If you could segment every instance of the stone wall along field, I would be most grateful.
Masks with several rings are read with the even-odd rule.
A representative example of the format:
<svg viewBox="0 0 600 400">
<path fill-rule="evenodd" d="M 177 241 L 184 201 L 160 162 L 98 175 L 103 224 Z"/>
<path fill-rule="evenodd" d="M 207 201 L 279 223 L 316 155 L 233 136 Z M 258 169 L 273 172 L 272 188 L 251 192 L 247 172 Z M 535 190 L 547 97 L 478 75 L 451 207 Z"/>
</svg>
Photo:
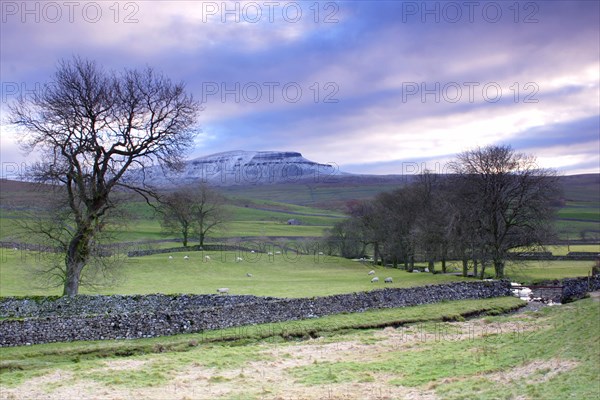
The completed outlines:
<svg viewBox="0 0 600 400">
<path fill-rule="evenodd" d="M 511 296 L 510 283 L 506 281 L 475 281 L 423 286 L 403 289 L 395 288 L 323 297 L 290 299 L 249 296 L 185 295 L 170 296 L 162 295 L 134 296 L 80 296 L 73 298 L 45 298 L 29 299 L 7 298 L 0 300 L 0 326 L 0 346 L 11 346 L 65 341 L 143 338 L 197 332 L 245 325 L 306 319 L 347 312 L 361 312 L 372 309 L 411 306 L 446 301 Z"/>
</svg>

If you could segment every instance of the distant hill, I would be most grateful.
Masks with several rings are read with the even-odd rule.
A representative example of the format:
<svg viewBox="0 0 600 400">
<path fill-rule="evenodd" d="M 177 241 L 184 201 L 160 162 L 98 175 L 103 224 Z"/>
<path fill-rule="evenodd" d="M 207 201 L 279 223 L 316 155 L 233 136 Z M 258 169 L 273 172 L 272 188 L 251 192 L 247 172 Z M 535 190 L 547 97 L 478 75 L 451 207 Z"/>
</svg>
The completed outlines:
<svg viewBox="0 0 600 400">
<path fill-rule="evenodd" d="M 584 202 L 593 202 L 600 203 L 600 174 L 583 174 L 579 175 L 561 176 L 560 179 L 563 189 L 563 196 L 567 201 Z"/>
<path fill-rule="evenodd" d="M 304 182 L 325 179 L 342 175 L 348 175 L 339 171 L 335 165 L 318 163 L 304 158 L 301 153 L 296 152 L 262 151 L 243 151 L 239 150 L 214 154 L 186 161 L 181 172 L 173 173 L 166 173 L 159 167 L 148 168 L 144 173 L 145 181 L 156 187 L 169 187 L 202 182 L 215 186 L 226 186 L 280 184 Z"/>
</svg>

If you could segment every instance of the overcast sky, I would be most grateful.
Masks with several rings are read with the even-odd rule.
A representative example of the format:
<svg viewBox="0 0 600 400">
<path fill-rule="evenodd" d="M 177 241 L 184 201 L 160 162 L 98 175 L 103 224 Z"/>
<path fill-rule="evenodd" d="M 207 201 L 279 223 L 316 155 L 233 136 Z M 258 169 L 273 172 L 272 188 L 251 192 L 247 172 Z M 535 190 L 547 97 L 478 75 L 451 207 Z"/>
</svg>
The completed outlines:
<svg viewBox="0 0 600 400">
<path fill-rule="evenodd" d="M 600 21 L 599 1 L 458 1 L 454 2 L 366 1 L 258 1 L 254 2 L 190 1 L 120 1 L 29 2 L 1 1 L 1 46 L 2 118 L 6 117 L 6 105 L 19 96 L 39 89 L 52 79 L 58 60 L 77 55 L 95 60 L 110 70 L 150 65 L 185 85 L 204 105 L 196 147 L 190 150 L 189 158 L 230 150 L 270 150 L 297 151 L 313 161 L 337 164 L 343 172 L 397 174 L 422 168 L 439 169 L 457 153 L 480 145 L 509 144 L 519 151 L 536 154 L 540 166 L 555 168 L 566 174 L 600 172 Z M 3 122 L 1 134 L 2 176 L 8 175 L 18 164 L 32 160 L 19 152 L 14 133 Z"/>
</svg>

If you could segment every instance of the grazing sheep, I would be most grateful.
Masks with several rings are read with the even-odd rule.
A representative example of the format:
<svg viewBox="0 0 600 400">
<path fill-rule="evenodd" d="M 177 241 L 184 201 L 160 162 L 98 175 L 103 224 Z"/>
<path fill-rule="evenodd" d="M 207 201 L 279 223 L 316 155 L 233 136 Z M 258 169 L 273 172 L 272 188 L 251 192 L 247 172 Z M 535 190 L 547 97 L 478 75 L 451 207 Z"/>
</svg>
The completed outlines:
<svg viewBox="0 0 600 400">
<path fill-rule="evenodd" d="M 412 273 L 419 273 L 421 272 L 417 269 L 414 269 L 413 268 Z"/>
<path fill-rule="evenodd" d="M 229 290 L 229 288 L 218 288 L 217 291 L 217 293 L 222 294 L 228 294 Z"/>
<path fill-rule="evenodd" d="M 317 253 L 320 255 L 324 255 L 324 253 L 322 252 Z"/>
<path fill-rule="evenodd" d="M 387 283 L 393 283 L 393 279 L 392 277 L 388 277 L 386 278 L 385 278 L 384 282 Z"/>
<path fill-rule="evenodd" d="M 236 262 L 240 262 L 243 261 L 243 258 L 239 257 L 236 257 Z"/>
<path fill-rule="evenodd" d="M 167 258 L 171 260 L 172 258 L 173 260 L 173 255 L 172 257 L 171 255 Z"/>
<path fill-rule="evenodd" d="M 251 250 L 251 253 L 254 254 L 256 252 L 253 250 Z"/>
<path fill-rule="evenodd" d="M 253 277 L 253 274 L 249 273 L 247 273 L 246 276 L 250 278 Z"/>
<path fill-rule="evenodd" d="M 424 271 L 425 272 L 427 273 L 430 272 L 428 268 L 425 268 Z"/>
<path fill-rule="evenodd" d="M 273 256 L 273 253 L 271 252 L 266 253 L 269 255 L 267 256 Z"/>
<path fill-rule="evenodd" d="M 374 272 L 376 271 L 372 270 L 368 272 L 368 275 L 373 275 L 376 273 Z"/>
<path fill-rule="evenodd" d="M 379 278 L 377 277 L 375 277 L 371 279 L 371 283 L 379 282 Z"/>
<path fill-rule="evenodd" d="M 276 251 L 275 254 L 281 254 L 281 251 Z"/>
<path fill-rule="evenodd" d="M 210 259 L 210 256 L 206 255 L 204 258 L 205 261 L 210 261 L 211 257 Z"/>
<path fill-rule="evenodd" d="M 184 255 L 184 259 L 187 260 L 189 259 L 189 256 L 186 255 L 185 257 Z"/>
</svg>

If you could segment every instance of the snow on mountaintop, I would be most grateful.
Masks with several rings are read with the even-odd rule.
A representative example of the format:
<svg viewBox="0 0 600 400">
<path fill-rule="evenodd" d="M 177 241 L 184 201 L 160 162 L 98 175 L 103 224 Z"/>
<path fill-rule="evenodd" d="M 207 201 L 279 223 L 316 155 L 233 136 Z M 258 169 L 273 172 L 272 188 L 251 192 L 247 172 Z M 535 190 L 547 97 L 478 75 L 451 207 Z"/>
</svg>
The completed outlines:
<svg viewBox="0 0 600 400">
<path fill-rule="evenodd" d="M 301 153 L 295 152 L 263 151 L 243 151 L 239 150 L 213 154 L 186 161 L 182 172 L 165 174 L 157 166 L 146 170 L 146 182 L 156 186 L 174 186 L 203 182 L 218 186 L 245 185 L 304 182 L 308 180 L 319 181 L 339 173 L 335 165 L 317 163 L 304 158 Z"/>
</svg>

